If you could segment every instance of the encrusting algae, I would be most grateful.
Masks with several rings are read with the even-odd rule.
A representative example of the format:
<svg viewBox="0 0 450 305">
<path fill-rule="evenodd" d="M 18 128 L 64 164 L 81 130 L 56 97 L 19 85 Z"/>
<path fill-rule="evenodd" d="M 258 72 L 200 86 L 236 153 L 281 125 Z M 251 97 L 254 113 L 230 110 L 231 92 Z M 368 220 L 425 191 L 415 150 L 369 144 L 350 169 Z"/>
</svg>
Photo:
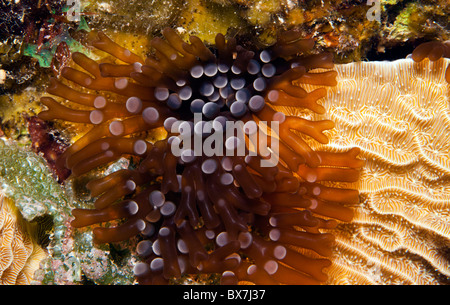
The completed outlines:
<svg viewBox="0 0 450 305">
<path fill-rule="evenodd" d="M 71 183 L 65 187 L 57 183 L 56 178 L 47 166 L 46 160 L 26 147 L 21 147 L 9 140 L 0 139 L 0 189 L 3 218 L 1 236 L 5 246 L 2 250 L 2 256 L 5 260 L 2 264 L 5 276 L 4 283 L 15 284 L 15 283 L 66 284 L 82 283 L 83 273 L 92 282 L 102 284 L 129 284 L 133 282 L 130 271 L 132 267 L 122 263 L 120 268 L 108 257 L 109 249 L 108 245 L 99 250 L 93 247 L 91 234 L 84 232 L 73 232 L 69 225 L 71 210 L 74 206 L 79 206 L 84 203 L 74 198 Z M 26 271 L 26 278 L 21 274 Z M 10 278 L 5 278 L 11 272 Z"/>
</svg>

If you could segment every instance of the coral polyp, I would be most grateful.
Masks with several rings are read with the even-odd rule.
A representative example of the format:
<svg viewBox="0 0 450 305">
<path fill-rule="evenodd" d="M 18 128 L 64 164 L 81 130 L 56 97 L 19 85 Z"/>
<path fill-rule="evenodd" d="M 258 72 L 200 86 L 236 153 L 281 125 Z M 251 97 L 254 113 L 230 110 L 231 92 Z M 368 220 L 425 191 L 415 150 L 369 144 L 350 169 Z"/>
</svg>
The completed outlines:
<svg viewBox="0 0 450 305">
<path fill-rule="evenodd" d="M 94 209 L 73 209 L 72 227 L 93 226 L 94 243 L 112 243 L 138 236 L 137 253 L 142 260 L 133 269 L 140 284 L 165 284 L 189 274 L 219 274 L 222 285 L 249 282 L 260 284 L 318 284 L 326 281 L 325 267 L 329 266 L 334 236 L 330 231 L 340 222 L 351 221 L 353 214 L 351 206 L 359 202 L 358 191 L 341 186 L 357 181 L 363 161 L 357 158 L 360 149 L 330 152 L 312 150 L 310 142 L 328 143 L 326 132 L 334 126 L 332 120 L 314 121 L 284 114 L 283 107 L 294 107 L 321 114 L 325 111 L 319 100 L 327 95 L 326 86 L 336 86 L 332 57 L 328 54 L 308 54 L 315 42 L 311 39 L 301 39 L 301 32 L 290 31 L 280 34 L 276 44 L 264 50 L 250 50 L 239 44 L 236 39 L 217 34 L 214 46 L 208 46 L 196 36 L 189 36 L 189 43 L 180 38 L 175 30 L 168 28 L 151 41 L 152 55 L 144 59 L 109 39 L 105 34 L 99 32 L 91 45 L 111 55 L 108 61 L 97 62 L 80 53 L 73 53 L 72 58 L 78 68 L 68 66 L 61 69 L 61 79 L 52 79 L 47 92 L 63 99 L 59 101 L 47 95 L 41 101 L 49 108 L 38 115 L 45 120 L 55 119 L 92 125 L 91 129 L 77 140 L 59 157 L 57 164 L 70 170 L 73 178 L 110 164 L 123 156 L 132 158 L 138 165 L 117 171 L 88 183 L 87 187 L 95 198 Z M 162 128 L 167 132 L 155 141 L 148 134 Z M 308 93 L 301 84 L 313 85 L 317 88 Z"/>
</svg>

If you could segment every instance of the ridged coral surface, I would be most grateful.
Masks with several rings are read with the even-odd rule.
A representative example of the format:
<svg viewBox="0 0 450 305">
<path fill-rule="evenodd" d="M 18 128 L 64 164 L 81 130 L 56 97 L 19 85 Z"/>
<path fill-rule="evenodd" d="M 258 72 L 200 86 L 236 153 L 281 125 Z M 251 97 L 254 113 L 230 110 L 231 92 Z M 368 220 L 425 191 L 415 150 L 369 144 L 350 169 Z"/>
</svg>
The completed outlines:
<svg viewBox="0 0 450 305">
<path fill-rule="evenodd" d="M 444 58 L 434 62 L 427 60 L 417 63 L 409 59 L 390 62 L 362 62 L 336 66 L 338 85 L 330 90 L 323 102 L 327 115 L 316 117 L 335 121 L 335 129 L 329 131 L 330 144 L 323 146 L 332 151 L 353 147 L 360 147 L 362 156 L 366 161 L 358 186 L 362 203 L 355 207 L 355 216 L 352 223 L 340 225 L 336 231 L 336 249 L 332 266 L 329 271 L 329 284 L 435 284 L 447 281 L 450 274 L 448 250 L 450 239 L 450 177 L 450 126 L 449 85 L 445 80 L 445 70 L 450 60 Z M 309 114 L 296 113 L 305 116 Z"/>
<path fill-rule="evenodd" d="M 37 245 L 36 245 L 19 224 L 16 214 L 13 210 L 12 206 L 4 196 L 0 195 L 0 285 L 19 285 L 28 284 L 32 281 L 34 272 L 38 269 L 40 260 L 45 257 L 44 251 Z"/>
<path fill-rule="evenodd" d="M 358 202 L 358 191 L 351 189 L 324 186 L 319 182 L 357 182 L 362 161 L 356 158 L 359 149 L 336 153 L 312 151 L 300 135 L 304 135 L 321 143 L 328 143 L 322 132 L 333 127 L 333 122 L 328 120 L 310 121 L 275 111 L 272 107 L 288 105 L 323 113 L 323 108 L 316 102 L 327 93 L 324 86 L 333 86 L 336 73 L 329 70 L 333 65 L 330 54 L 299 56 L 312 48 L 314 40 L 301 39 L 301 32 L 289 31 L 280 35 L 277 44 L 257 53 L 240 46 L 234 38 L 226 40 L 224 35 L 217 34 L 215 49 L 209 48 L 196 36 L 190 36 L 188 45 L 172 28 L 167 28 L 150 42 L 155 54 L 144 59 L 115 43 L 102 33 L 98 32 L 91 45 L 118 59 L 110 63 L 95 61 L 80 53 L 73 53 L 72 60 L 86 72 L 70 67 L 62 68 L 61 79 L 52 79 L 47 92 L 72 102 L 71 108 L 47 95 L 40 100 L 49 108 L 38 115 L 43 120 L 59 120 L 92 125 L 91 129 L 68 148 L 58 159 L 57 165 L 71 170 L 72 177 L 79 177 L 94 169 L 109 164 L 122 156 L 132 156 L 138 160 L 138 168 L 128 168 L 91 181 L 86 185 L 92 197 L 97 197 L 93 209 L 74 209 L 71 225 L 76 228 L 98 225 L 93 229 L 93 242 L 99 244 L 119 242 L 137 235 L 142 239 L 136 247 L 142 261 L 133 268 L 137 279 L 141 284 L 165 284 L 189 274 L 222 274 L 220 282 L 224 284 L 247 282 L 259 284 L 319 284 L 327 279 L 321 270 L 328 265 L 333 236 L 320 230 L 334 228 L 338 221 L 351 221 L 352 211 L 344 206 Z M 276 152 L 279 159 L 266 168 L 263 161 L 269 162 L 268 154 L 259 150 L 250 156 L 251 146 L 262 146 L 267 127 L 258 127 L 255 121 L 275 122 L 279 129 Z M 219 134 L 214 153 L 200 152 L 184 146 L 177 154 L 174 143 L 184 140 L 177 133 L 202 145 L 210 141 L 210 132 L 201 123 L 215 125 Z M 162 126 L 167 130 L 167 137 L 152 143 L 142 132 L 151 132 Z M 239 125 L 237 132 L 246 130 L 248 138 L 229 135 L 230 123 Z M 297 84 L 314 84 L 320 86 L 317 90 L 306 92 Z M 127 220 L 114 227 L 107 223 L 118 219 Z M 87 92 L 78 91 L 75 84 L 91 90 Z M 315 74 L 315 68 L 328 70 Z M 251 136 L 260 131 L 258 140 Z M 76 110 L 83 105 L 89 110 Z"/>
</svg>

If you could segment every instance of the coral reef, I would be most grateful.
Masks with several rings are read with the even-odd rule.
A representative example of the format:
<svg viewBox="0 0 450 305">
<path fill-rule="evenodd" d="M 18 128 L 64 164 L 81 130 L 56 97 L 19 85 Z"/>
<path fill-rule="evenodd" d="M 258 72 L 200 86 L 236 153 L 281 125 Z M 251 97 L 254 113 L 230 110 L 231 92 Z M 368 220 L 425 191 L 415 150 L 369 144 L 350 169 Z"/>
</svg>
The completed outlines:
<svg viewBox="0 0 450 305">
<path fill-rule="evenodd" d="M 63 63 L 64 54 L 77 51 L 89 54 L 88 50 L 80 43 L 83 30 L 89 29 L 84 26 L 85 22 L 70 22 L 66 17 L 67 11 L 66 2 L 57 0 L 36 1 L 32 0 L 12 1 L 8 0 L 0 2 L 0 120 L 6 135 L 10 138 L 23 142 L 27 142 L 27 122 L 26 118 L 34 116 L 42 110 L 39 102 L 40 94 L 44 92 L 48 79 L 48 69 L 56 70 L 55 59 L 59 59 Z"/>
<path fill-rule="evenodd" d="M 428 40 L 434 39 L 439 40 L 444 40 L 449 39 L 448 26 L 448 15 L 450 8 L 449 3 L 445 1 L 413 1 L 409 2 L 403 1 L 399 1 L 399 3 L 388 4 L 386 8 L 386 19 L 390 21 L 386 27 L 382 32 L 384 34 L 380 38 L 382 43 L 387 47 L 392 46 L 401 42 L 407 43 L 408 41 L 415 40 L 419 41 L 424 38 Z M 397 12 L 396 14 L 388 14 L 392 11 Z"/>
<path fill-rule="evenodd" d="M 84 7 L 83 9 L 86 13 L 85 17 L 89 19 L 89 24 L 93 27 L 104 27 L 107 23 L 109 28 L 115 29 L 120 32 L 134 34 L 139 34 L 143 36 L 147 36 L 155 32 L 159 31 L 165 26 L 170 25 L 177 20 L 187 5 L 194 1 L 168 0 L 156 0 L 148 1 L 142 0 L 120 1 L 101 1 L 96 0 L 83 2 Z M 200 11 L 204 6 L 197 5 Z"/>
<path fill-rule="evenodd" d="M 47 91 L 72 103 L 70 108 L 50 97 L 43 97 L 42 102 L 49 108 L 38 115 L 45 120 L 57 119 L 94 125 L 89 131 L 70 146 L 58 159 L 59 165 L 69 168 L 74 178 L 130 154 L 139 160 L 137 167 L 118 171 L 89 182 L 87 186 L 95 200 L 95 209 L 76 209 L 72 211 L 75 218 L 71 223 L 74 228 L 106 223 L 93 229 L 94 242 L 99 244 L 123 241 L 139 234 L 141 238 L 136 250 L 142 261 L 133 268 L 138 281 L 144 284 L 159 284 L 180 278 L 183 274 L 214 273 L 221 274 L 220 282 L 226 284 L 244 281 L 269 284 L 280 283 L 294 284 L 323 282 L 327 277 L 321 270 L 328 265 L 333 235 L 321 231 L 335 227 L 338 221 L 349 221 L 353 213 L 345 205 L 358 203 L 359 198 L 356 190 L 323 185 L 321 181 L 342 182 L 356 182 L 362 161 L 357 159 L 358 149 L 337 153 L 314 151 L 305 143 L 305 136 L 324 144 L 328 142 L 324 131 L 333 127 L 331 120 L 312 121 L 286 115 L 274 110 L 275 106 L 294 106 L 323 114 L 324 108 L 316 102 L 326 94 L 325 86 L 335 86 L 333 64 L 328 54 L 298 57 L 312 48 L 312 39 L 302 39 L 299 32 L 291 31 L 283 33 L 273 47 L 257 52 L 245 49 L 232 38 L 227 40 L 219 33 L 215 39 L 215 49 L 207 48 L 197 36 L 190 36 L 189 43 L 184 42 L 173 29 L 163 29 L 164 39 L 157 37 L 150 41 L 155 55 L 143 59 L 113 42 L 101 31 L 91 45 L 112 55 L 115 61 L 98 63 L 80 53 L 73 53 L 72 60 L 85 71 L 64 67 L 60 74 L 66 81 L 53 79 Z M 212 154 L 179 146 L 180 142 L 200 139 L 200 145 L 204 145 L 214 131 L 219 133 Z M 164 126 L 168 134 L 155 142 L 146 141 L 145 133 Z M 271 148 L 278 159 L 274 161 L 266 147 L 262 147 L 263 136 L 270 135 Z M 321 87 L 309 93 L 299 86 L 306 83 Z M 238 128 L 230 134 L 228 124 L 237 122 Z M 86 88 L 83 92 L 72 88 L 70 82 Z M 263 121 L 271 127 L 257 125 L 255 121 Z M 108 222 L 123 219 L 117 226 Z M 84 107 L 81 111 L 74 108 L 76 104 Z M 322 72 L 314 72 L 318 68 L 327 69 Z M 177 155 L 174 148 L 182 149 Z"/>
<path fill-rule="evenodd" d="M 57 132 L 53 132 L 47 124 L 43 121 L 34 116 L 35 117 L 28 118 L 28 130 L 31 142 L 31 147 L 36 154 L 41 154 L 46 161 L 56 180 L 60 182 L 65 180 L 70 175 L 70 171 L 66 169 L 60 169 L 56 167 L 56 161 L 59 156 L 68 146 Z"/>
<path fill-rule="evenodd" d="M 103 30 L 128 49 L 133 43 L 148 51 L 147 40 L 166 26 L 174 28 L 185 38 L 192 34 L 213 45 L 216 32 L 240 37 L 252 44 L 262 46 L 272 45 L 276 40 L 276 34 L 279 29 L 298 28 L 307 35 L 316 39 L 314 49 L 316 53 L 327 51 L 335 55 L 335 62 L 348 62 L 362 60 L 395 59 L 404 57 L 423 41 L 438 40 L 443 41 L 449 39 L 448 16 L 450 8 L 447 0 L 431 1 L 381 1 L 381 22 L 368 20 L 366 15 L 369 7 L 365 1 L 271 1 L 267 0 L 249 1 L 233 1 L 193 0 L 184 2 L 179 0 L 127 1 L 80 1 L 80 22 L 68 21 L 66 17 L 68 7 L 66 2 L 57 0 L 37 1 L 24 0 L 20 1 L 7 0 L 0 4 L 1 23 L 0 32 L 0 93 L 0 113 L 6 134 L 14 137 L 21 133 L 20 126 L 25 123 L 21 116 L 22 111 L 32 117 L 41 110 L 35 102 L 48 78 L 47 67 L 51 66 L 52 56 L 65 44 L 70 51 L 82 52 L 94 58 L 82 43 L 83 30 L 87 30 L 91 27 Z M 254 19 L 259 14 L 265 17 Z"/>
<path fill-rule="evenodd" d="M 326 115 L 318 116 L 314 119 L 331 119 L 336 123 L 335 128 L 329 132 L 330 144 L 319 148 L 334 151 L 356 146 L 361 149 L 361 155 L 366 161 L 361 174 L 359 189 L 362 202 L 356 207 L 353 221 L 348 224 L 341 224 L 337 227 L 336 244 L 329 280 L 329 284 L 434 284 L 447 283 L 450 276 L 448 250 L 450 242 L 449 212 L 450 186 L 449 182 L 450 166 L 449 152 L 450 123 L 446 69 L 450 61 L 446 59 L 440 59 L 433 62 L 427 59 L 417 63 L 409 58 L 392 62 L 362 62 L 335 66 L 338 85 L 330 89 L 323 103 Z M 302 114 L 285 110 L 291 114 Z"/>
<path fill-rule="evenodd" d="M 63 189 L 56 181 L 48 169 L 46 161 L 41 157 L 30 150 L 20 147 L 12 141 L 0 139 L 0 185 L 4 194 L 15 202 L 25 219 L 29 221 L 36 217 L 44 215 L 48 213 L 52 213 L 56 206 L 66 207 L 67 205 Z"/>
<path fill-rule="evenodd" d="M 450 40 L 444 42 L 436 41 L 432 41 L 424 43 L 418 46 L 413 52 L 411 56 L 414 61 L 419 62 L 427 58 L 431 61 L 435 61 L 440 59 L 444 57 L 446 58 L 450 58 Z M 448 84 L 450 82 L 450 64 L 445 71 L 445 78 Z"/>
<path fill-rule="evenodd" d="M 334 54 L 338 63 L 356 61 L 367 58 L 374 61 L 378 58 L 396 59 L 409 53 L 419 44 L 424 41 L 449 39 L 448 17 L 450 6 L 446 0 L 430 1 L 380 1 L 380 20 L 369 20 L 366 15 L 371 7 L 367 1 L 358 0 L 354 1 L 345 0 L 335 1 L 324 0 L 320 1 L 288 1 L 259 0 L 251 1 L 191 0 L 181 4 L 179 0 L 154 0 L 149 6 L 140 1 L 136 0 L 131 2 L 119 1 L 113 4 L 107 1 L 92 1 L 86 5 L 87 18 L 96 27 L 145 36 L 156 33 L 166 26 L 179 29 L 182 35 L 195 35 L 209 43 L 214 43 L 215 33 L 238 35 L 252 41 L 253 43 L 267 46 L 275 43 L 277 31 L 281 28 L 285 29 L 296 28 L 300 29 L 307 35 L 317 39 L 315 47 L 316 52 L 328 51 Z"/>
</svg>

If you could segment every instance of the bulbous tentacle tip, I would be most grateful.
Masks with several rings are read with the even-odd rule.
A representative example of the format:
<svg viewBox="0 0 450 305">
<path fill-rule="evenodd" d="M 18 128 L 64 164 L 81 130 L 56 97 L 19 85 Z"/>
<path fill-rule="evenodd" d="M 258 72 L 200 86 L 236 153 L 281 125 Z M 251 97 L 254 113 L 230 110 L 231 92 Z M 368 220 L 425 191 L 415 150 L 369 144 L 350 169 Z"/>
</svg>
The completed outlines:
<svg viewBox="0 0 450 305">
<path fill-rule="evenodd" d="M 120 60 L 122 64 L 98 63 L 79 53 L 74 53 L 73 60 L 78 66 L 62 68 L 61 74 L 66 80 L 97 92 L 82 93 L 58 80 L 50 81 L 49 92 L 90 109 L 83 112 L 68 110 L 51 98 L 42 100 L 50 109 L 41 113 L 43 119 L 66 118 L 89 124 L 93 128 L 73 144 L 58 160 L 60 166 L 72 168 L 74 175 L 80 175 L 109 164 L 122 156 L 131 157 L 138 163 L 137 168 L 120 170 L 88 183 L 87 187 L 96 199 L 92 210 L 74 209 L 72 227 L 79 227 L 120 220 L 117 226 L 100 226 L 93 229 L 95 244 L 115 242 L 140 234 L 144 241 L 136 249 L 142 260 L 134 270 L 136 278 L 142 284 L 163 284 L 171 278 L 194 273 L 221 273 L 221 284 L 235 284 L 242 280 L 274 284 L 319 283 L 325 280 L 322 271 L 329 261 L 318 257 L 329 255 L 332 248 L 333 235 L 319 230 L 336 228 L 337 221 L 348 221 L 353 214 L 345 205 L 354 203 L 357 197 L 353 191 L 324 186 L 328 182 L 345 182 L 356 179 L 360 163 L 357 158 L 359 150 L 340 153 L 314 151 L 308 140 L 327 143 L 326 130 L 335 127 L 331 121 L 316 121 L 287 115 L 274 106 L 290 106 L 306 108 L 322 114 L 326 109 L 317 101 L 327 95 L 324 86 L 335 85 L 336 75 L 334 71 L 314 73 L 316 68 L 329 69 L 333 67 L 331 54 L 300 56 L 314 47 L 314 39 L 302 39 L 302 32 L 290 31 L 281 36 L 274 47 L 258 52 L 248 50 L 221 34 L 216 35 L 216 47 L 207 46 L 197 37 L 192 35 L 186 43 L 172 28 L 164 28 L 161 36 L 151 41 L 156 55 L 143 60 L 129 50 L 118 45 L 101 32 L 97 33 L 93 45 Z M 223 131 L 226 122 L 243 121 L 246 138 L 239 142 L 221 135 L 223 149 L 236 152 L 240 142 L 248 154 L 249 136 L 258 131 L 257 121 L 277 122 L 279 127 L 279 162 L 268 167 L 261 166 L 261 161 L 272 161 L 271 156 L 260 154 L 255 156 L 195 154 L 192 150 L 183 150 L 178 156 L 171 150 L 176 142 L 176 132 L 193 125 L 188 136 L 201 135 L 203 144 L 207 142 L 210 132 L 203 128 L 209 124 Z M 169 137 L 150 144 L 143 137 L 149 137 L 154 128 L 164 127 Z M 193 118 L 196 113 L 207 119 L 205 125 L 196 125 Z M 313 256 L 295 251 L 294 246 L 317 252 Z M 305 91 L 304 83 L 320 87 L 310 92 Z"/>
</svg>

